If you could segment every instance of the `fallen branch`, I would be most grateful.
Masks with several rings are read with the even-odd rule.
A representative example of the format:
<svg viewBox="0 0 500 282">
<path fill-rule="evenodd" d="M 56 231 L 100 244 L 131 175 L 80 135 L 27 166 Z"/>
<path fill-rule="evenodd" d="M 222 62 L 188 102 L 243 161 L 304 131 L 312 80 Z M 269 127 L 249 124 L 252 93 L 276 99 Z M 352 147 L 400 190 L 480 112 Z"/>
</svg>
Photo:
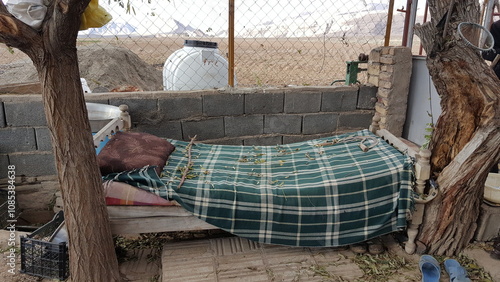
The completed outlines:
<svg viewBox="0 0 500 282">
<path fill-rule="evenodd" d="M 188 155 L 188 162 L 186 168 L 183 173 L 182 177 L 178 186 L 177 185 L 177 189 L 180 189 L 186 178 L 189 172 L 193 165 L 192 161 L 191 160 L 191 149 L 197 136 L 195 135 L 191 140 L 189 144 L 188 144 L 186 148 Z"/>
</svg>

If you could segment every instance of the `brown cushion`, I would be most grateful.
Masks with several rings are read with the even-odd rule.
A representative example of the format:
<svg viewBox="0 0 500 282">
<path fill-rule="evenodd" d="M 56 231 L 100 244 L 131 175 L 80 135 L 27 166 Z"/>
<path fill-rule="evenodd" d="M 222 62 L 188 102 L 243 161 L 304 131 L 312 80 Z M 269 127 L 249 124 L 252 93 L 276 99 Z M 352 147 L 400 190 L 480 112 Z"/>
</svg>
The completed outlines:
<svg viewBox="0 0 500 282">
<path fill-rule="evenodd" d="M 117 132 L 109 142 L 104 147 L 97 157 L 98 162 L 102 175 L 104 175 L 141 168 L 147 165 L 152 165 L 157 166 L 156 170 L 159 176 L 170 154 L 174 151 L 175 147 L 167 141 L 151 134 L 136 132 Z"/>
</svg>

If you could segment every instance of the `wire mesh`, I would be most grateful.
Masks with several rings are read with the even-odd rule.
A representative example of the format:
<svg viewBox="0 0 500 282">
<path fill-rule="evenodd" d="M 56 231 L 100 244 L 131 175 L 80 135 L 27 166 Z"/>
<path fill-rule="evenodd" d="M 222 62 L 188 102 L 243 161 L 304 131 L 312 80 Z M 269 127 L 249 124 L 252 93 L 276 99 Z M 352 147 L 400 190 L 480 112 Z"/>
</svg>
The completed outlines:
<svg viewBox="0 0 500 282">
<path fill-rule="evenodd" d="M 235 1 L 235 72 L 238 87 L 256 87 L 295 85 L 329 85 L 335 80 L 346 79 L 346 61 L 356 61 L 361 53 L 368 54 L 374 47 L 383 46 L 387 23 L 389 1 L 383 0 L 306 1 L 300 0 L 251 0 L 247 1 Z M 80 32 L 77 42 L 78 46 L 115 46 L 127 48 L 139 56 L 144 61 L 161 71 L 168 57 L 177 50 L 183 48 L 184 39 L 218 42 L 218 50 L 222 57 L 228 57 L 228 1 L 172 0 L 127 1 L 121 0 L 101 0 L 100 4 L 112 15 L 113 20 L 102 28 L 94 28 Z M 4 47 L 0 48 L 0 85 L 38 79 L 32 72 L 30 76 L 24 72 L 16 73 L 16 77 L 1 78 L 2 74 L 19 64 L 25 64 L 28 59 L 19 51 Z M 401 45 L 401 36 L 403 31 L 404 13 L 394 12 L 390 45 Z M 360 72 L 358 80 L 364 82 L 365 76 Z M 396 7 L 405 4 L 403 0 L 397 0 Z"/>
</svg>

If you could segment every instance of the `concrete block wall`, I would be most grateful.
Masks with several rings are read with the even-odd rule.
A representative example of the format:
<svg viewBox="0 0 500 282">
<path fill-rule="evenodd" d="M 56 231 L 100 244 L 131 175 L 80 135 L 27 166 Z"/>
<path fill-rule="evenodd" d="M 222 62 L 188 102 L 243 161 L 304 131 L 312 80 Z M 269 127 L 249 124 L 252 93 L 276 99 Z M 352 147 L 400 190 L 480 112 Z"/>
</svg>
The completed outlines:
<svg viewBox="0 0 500 282">
<path fill-rule="evenodd" d="M 236 89 L 224 91 L 213 90 L 203 91 L 130 94 L 108 97 L 109 105 L 129 104 L 134 130 L 150 133 L 160 137 L 187 140 L 196 135 L 198 140 L 208 143 L 236 145 L 273 145 L 293 142 L 365 128 L 369 125 L 374 109 L 377 88 L 371 86 L 354 86 L 350 87 L 294 87 L 275 89 Z"/>
<path fill-rule="evenodd" d="M 372 86 L 345 86 L 341 87 L 291 87 L 276 89 L 243 89 L 176 92 L 103 93 L 86 95 L 86 101 L 114 105 L 127 104 L 132 118 L 133 130 L 150 133 L 163 138 L 187 140 L 196 135 L 199 141 L 216 144 L 245 145 L 274 145 L 295 142 L 367 128 L 371 121 L 375 105 L 377 88 Z M 56 174 L 49 130 L 46 126 L 46 122 L 40 95 L 0 95 L 0 174 L 0 179 L 6 177 L 6 166 L 13 163 L 16 167 L 16 174 L 31 177 Z"/>
<path fill-rule="evenodd" d="M 196 135 L 198 140 L 208 143 L 238 145 L 274 145 L 296 142 L 353 131 L 368 127 L 374 112 L 377 88 L 373 86 L 342 87 L 290 87 L 278 89 L 245 89 L 178 92 L 105 93 L 85 95 L 87 102 L 101 103 L 114 105 L 127 104 L 132 118 L 132 130 L 151 133 L 159 137 L 186 140 Z M 56 173 L 50 135 L 46 122 L 40 95 L 5 95 L 0 95 L 0 188 L 7 187 L 7 167 L 12 164 L 16 166 L 16 186 L 17 200 L 24 211 L 22 215 L 27 224 L 47 222 L 52 216 L 51 205 L 59 188 Z"/>
<path fill-rule="evenodd" d="M 377 98 L 377 102 L 375 107 L 377 115 L 381 116 L 381 128 L 385 128 L 397 136 L 402 136 L 404 125 L 406 118 L 407 102 L 408 98 L 412 67 L 412 58 L 411 49 L 407 47 L 389 47 L 374 48 L 369 55 L 368 70 L 368 84 L 378 87 Z"/>
</svg>

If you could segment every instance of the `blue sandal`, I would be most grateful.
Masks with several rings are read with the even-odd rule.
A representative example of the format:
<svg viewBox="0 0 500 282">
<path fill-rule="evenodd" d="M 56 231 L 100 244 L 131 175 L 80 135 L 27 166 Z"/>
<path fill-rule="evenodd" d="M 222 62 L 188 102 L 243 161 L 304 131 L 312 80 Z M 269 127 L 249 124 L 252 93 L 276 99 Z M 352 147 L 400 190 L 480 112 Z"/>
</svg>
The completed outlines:
<svg viewBox="0 0 500 282">
<path fill-rule="evenodd" d="M 433 257 L 429 255 L 422 255 L 419 262 L 419 267 L 422 274 L 422 281 L 425 282 L 439 282 L 441 271 L 438 261 Z"/>
<path fill-rule="evenodd" d="M 450 282 L 470 282 L 471 280 L 469 279 L 467 275 L 467 271 L 461 266 L 459 262 L 453 259 L 448 259 L 444 261 L 444 265 L 446 270 L 448 273 L 450 278 Z"/>
</svg>

